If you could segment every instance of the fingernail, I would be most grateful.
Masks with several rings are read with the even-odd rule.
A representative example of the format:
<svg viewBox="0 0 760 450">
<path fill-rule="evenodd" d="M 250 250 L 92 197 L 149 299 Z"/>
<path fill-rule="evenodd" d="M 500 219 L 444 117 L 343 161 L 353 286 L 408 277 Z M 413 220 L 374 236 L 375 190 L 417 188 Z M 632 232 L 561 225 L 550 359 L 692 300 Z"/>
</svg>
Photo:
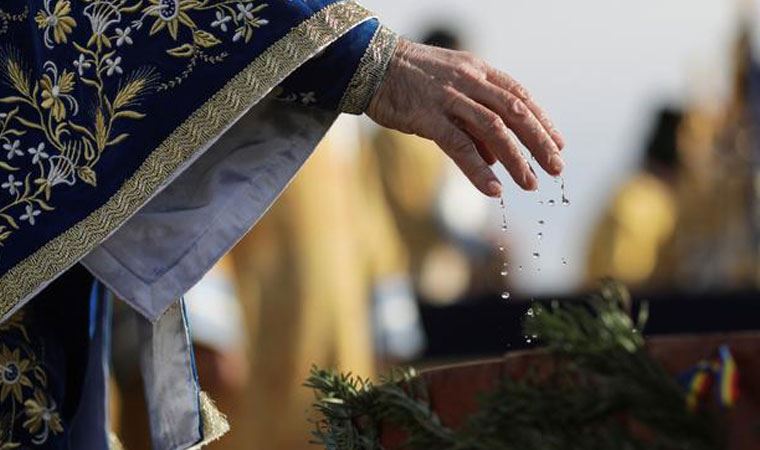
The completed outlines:
<svg viewBox="0 0 760 450">
<path fill-rule="evenodd" d="M 500 197 L 502 193 L 502 186 L 500 182 L 496 181 L 490 181 L 487 186 L 487 193 L 492 197 Z"/>
<path fill-rule="evenodd" d="M 553 154 L 550 158 L 549 166 L 552 171 L 556 173 L 561 173 L 564 168 L 564 163 L 558 154 Z"/>
<path fill-rule="evenodd" d="M 566 143 L 564 137 L 558 130 L 554 129 L 553 129 L 551 133 L 552 137 L 559 149 L 560 150 L 561 150 L 565 147 Z"/>
<path fill-rule="evenodd" d="M 524 188 L 530 191 L 533 191 L 537 189 L 537 180 L 534 174 L 532 173 L 526 172 L 523 177 L 523 184 Z"/>
</svg>

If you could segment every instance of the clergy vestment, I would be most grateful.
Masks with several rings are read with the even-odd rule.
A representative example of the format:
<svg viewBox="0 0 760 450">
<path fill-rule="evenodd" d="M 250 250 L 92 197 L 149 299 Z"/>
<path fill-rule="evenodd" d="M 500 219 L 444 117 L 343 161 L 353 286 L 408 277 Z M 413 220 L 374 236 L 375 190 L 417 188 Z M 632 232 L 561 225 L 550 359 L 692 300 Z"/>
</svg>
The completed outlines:
<svg viewBox="0 0 760 450">
<path fill-rule="evenodd" d="M 0 325 L 0 448 L 108 449 L 106 410 L 111 295 L 124 299 L 134 312 L 154 449 L 193 449 L 222 434 L 226 425 L 197 385 L 184 308 L 179 298 L 260 218 L 312 151 L 339 112 L 363 113 L 381 81 L 398 40 L 371 13 L 353 1 L 313 0 L 6 0 L 0 7 Z"/>
</svg>

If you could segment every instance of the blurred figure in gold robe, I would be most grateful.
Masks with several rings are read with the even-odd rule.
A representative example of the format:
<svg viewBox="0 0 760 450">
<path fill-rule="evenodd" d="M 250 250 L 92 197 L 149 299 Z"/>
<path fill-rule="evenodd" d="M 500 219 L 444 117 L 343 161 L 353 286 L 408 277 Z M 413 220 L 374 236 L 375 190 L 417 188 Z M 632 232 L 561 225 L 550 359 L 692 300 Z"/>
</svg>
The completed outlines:
<svg viewBox="0 0 760 450">
<path fill-rule="evenodd" d="M 272 449 L 285 450 L 308 449 L 311 428 L 306 412 L 313 401 L 313 394 L 302 386 L 312 366 L 331 367 L 369 375 L 376 373 L 371 311 L 373 292 L 386 281 L 406 278 L 406 256 L 379 190 L 380 182 L 371 162 L 361 158 L 358 124 L 354 119 L 341 119 L 341 123 L 333 129 L 271 210 L 227 257 L 234 267 L 239 295 L 249 328 L 249 383 L 239 396 L 238 413 L 231 415 L 232 433 L 215 447 L 226 449 Z"/>
<path fill-rule="evenodd" d="M 635 175 L 622 186 L 614 197 L 593 235 L 587 266 L 587 282 L 591 286 L 601 278 L 612 277 L 634 288 L 651 288 L 657 286 L 672 284 L 674 272 L 673 250 L 674 234 L 678 220 L 678 208 L 676 196 L 676 186 L 679 165 L 678 137 L 683 115 L 678 111 L 666 109 L 659 113 L 646 152 L 643 170 Z"/>
</svg>

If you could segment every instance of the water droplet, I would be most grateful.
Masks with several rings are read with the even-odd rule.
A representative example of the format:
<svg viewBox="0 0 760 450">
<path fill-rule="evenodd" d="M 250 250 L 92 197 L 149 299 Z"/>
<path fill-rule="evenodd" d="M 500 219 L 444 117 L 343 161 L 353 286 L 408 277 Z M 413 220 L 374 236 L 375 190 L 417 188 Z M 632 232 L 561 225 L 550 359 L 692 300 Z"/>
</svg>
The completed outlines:
<svg viewBox="0 0 760 450">
<path fill-rule="evenodd" d="M 527 336 L 525 341 L 527 344 L 531 344 L 532 343 L 532 339 L 528 337 Z"/>
<path fill-rule="evenodd" d="M 562 205 L 566 206 L 570 205 L 570 201 L 567 196 L 566 194 L 564 177 L 561 177 L 561 189 Z"/>
<path fill-rule="evenodd" d="M 532 307 L 528 309 L 526 313 L 528 317 L 534 317 L 535 314 L 533 309 Z"/>
<path fill-rule="evenodd" d="M 563 265 L 568 265 L 568 263 L 567 259 L 563 257 L 562 260 L 561 259 Z"/>
<path fill-rule="evenodd" d="M 502 299 L 506 300 L 510 299 L 511 295 L 509 292 L 503 292 L 501 296 Z"/>
<path fill-rule="evenodd" d="M 539 232 L 538 234 L 537 232 L 537 236 L 538 240 L 541 240 L 543 238 L 544 234 L 543 232 Z"/>
<path fill-rule="evenodd" d="M 508 267 L 506 245 L 508 235 L 506 234 L 508 230 L 506 210 L 506 203 L 503 196 L 500 199 L 500 205 L 502 212 L 502 224 L 501 228 L 504 235 L 504 241 L 502 241 L 506 244 L 499 245 L 499 251 L 504 255 L 504 259 L 500 275 L 505 278 L 508 274 Z M 502 299 L 509 299 L 510 294 L 506 292 L 502 294 Z"/>
<path fill-rule="evenodd" d="M 518 267 L 519 272 L 520 271 L 523 271 L 523 266 L 522 265 Z"/>
<path fill-rule="evenodd" d="M 541 257 L 540 253 L 536 252 L 535 252 L 532 254 L 533 258 L 537 259 Z"/>
<path fill-rule="evenodd" d="M 545 223 L 545 221 L 543 220 L 539 220 L 538 223 L 540 225 L 544 225 Z"/>
<path fill-rule="evenodd" d="M 540 205 L 544 205 L 545 202 L 542 200 L 538 200 L 537 204 L 538 203 Z"/>
<path fill-rule="evenodd" d="M 551 199 L 548 201 L 548 205 L 551 206 L 555 206 L 556 202 L 554 199 Z"/>
</svg>

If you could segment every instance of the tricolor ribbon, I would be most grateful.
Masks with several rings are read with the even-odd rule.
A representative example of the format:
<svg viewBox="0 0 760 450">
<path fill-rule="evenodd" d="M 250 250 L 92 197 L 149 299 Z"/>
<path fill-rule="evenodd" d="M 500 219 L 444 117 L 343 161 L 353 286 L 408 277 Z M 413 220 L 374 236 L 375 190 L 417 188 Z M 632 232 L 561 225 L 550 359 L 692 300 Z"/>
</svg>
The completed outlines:
<svg viewBox="0 0 760 450">
<path fill-rule="evenodd" d="M 687 407 L 692 411 L 697 411 L 704 402 L 710 392 L 714 387 L 719 404 L 725 408 L 732 408 L 736 403 L 739 396 L 738 369 L 730 350 L 727 346 L 721 346 L 714 358 L 700 361 L 696 366 L 685 373 L 679 378 L 686 391 L 686 399 Z"/>
</svg>

